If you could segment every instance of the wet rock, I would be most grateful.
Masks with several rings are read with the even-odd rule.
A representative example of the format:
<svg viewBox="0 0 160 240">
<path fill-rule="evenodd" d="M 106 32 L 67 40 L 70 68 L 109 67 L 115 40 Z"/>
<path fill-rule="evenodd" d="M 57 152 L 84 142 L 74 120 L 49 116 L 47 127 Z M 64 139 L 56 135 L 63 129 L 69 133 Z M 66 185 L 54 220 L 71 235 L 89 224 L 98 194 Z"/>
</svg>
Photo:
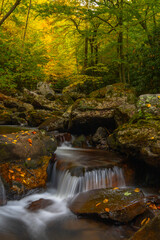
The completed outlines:
<svg viewBox="0 0 160 240">
<path fill-rule="evenodd" d="M 26 208 L 28 210 L 33 212 L 37 211 L 41 209 L 45 209 L 46 208 L 54 203 L 53 201 L 49 199 L 44 199 L 42 198 L 38 200 L 30 203 Z"/>
<path fill-rule="evenodd" d="M 134 189 L 128 188 L 124 188 L 126 189 L 99 189 L 88 191 L 89 192 L 80 193 L 69 205 L 70 210 L 74 213 L 81 216 L 89 216 L 87 217 L 95 216 L 99 217 L 103 219 L 108 219 L 124 223 L 128 222 L 132 220 L 138 215 L 142 214 L 146 209 L 145 205 L 144 196 L 142 192 L 135 192 Z"/>
<path fill-rule="evenodd" d="M 52 137 L 46 136 L 45 134 L 40 131 L 36 130 L 36 132 L 31 130 L 24 131 L 22 130 L 21 132 L 10 134 L 4 135 L 0 135 L 0 162 L 8 161 L 9 162 L 13 160 L 17 160 L 19 159 L 25 161 L 29 158 L 34 159 L 38 159 L 42 156 L 44 156 L 52 154 L 56 149 L 56 140 Z M 39 166 L 39 161 L 37 163 Z"/>
<path fill-rule="evenodd" d="M 50 159 L 50 157 L 44 156 L 45 157 L 41 158 L 41 162 L 39 166 L 38 167 L 36 162 L 36 168 L 28 168 L 27 164 L 22 163 L 24 162 L 18 161 L 10 162 L 6 163 L 2 163 L 0 164 L 0 168 L 1 176 L 5 185 L 7 199 L 10 200 L 18 200 L 27 195 L 30 194 L 34 193 L 33 190 L 37 192 L 41 192 L 46 187 L 47 175 L 47 169 Z M 29 161 L 27 162 L 31 161 L 33 160 L 27 160 Z"/>
<path fill-rule="evenodd" d="M 160 230 L 159 232 L 160 226 L 160 215 L 155 217 L 154 218 L 142 227 L 139 231 L 135 233 L 133 237 L 130 238 L 130 240 L 143 240 L 141 239 L 149 240 L 156 240 L 160 239 Z"/>
</svg>

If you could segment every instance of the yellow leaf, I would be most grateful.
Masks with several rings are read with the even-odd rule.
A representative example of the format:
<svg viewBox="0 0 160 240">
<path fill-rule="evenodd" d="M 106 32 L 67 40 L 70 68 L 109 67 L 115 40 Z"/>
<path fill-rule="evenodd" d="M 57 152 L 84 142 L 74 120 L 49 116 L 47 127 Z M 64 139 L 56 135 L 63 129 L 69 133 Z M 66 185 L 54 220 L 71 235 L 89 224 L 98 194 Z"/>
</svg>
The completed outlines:
<svg viewBox="0 0 160 240">
<path fill-rule="evenodd" d="M 8 137 L 6 135 L 2 135 L 4 137 Z"/>
<path fill-rule="evenodd" d="M 119 189 L 120 188 L 116 187 L 114 188 L 112 189 L 115 190 Z"/>
<path fill-rule="evenodd" d="M 100 205 L 102 203 L 98 203 L 97 202 L 96 207 Z"/>
<path fill-rule="evenodd" d="M 134 191 L 138 193 L 139 191 L 140 193 L 140 189 L 138 188 L 137 187 Z"/>
<path fill-rule="evenodd" d="M 21 177 L 24 177 L 26 175 L 24 174 L 20 174 Z"/>
<path fill-rule="evenodd" d="M 15 178 L 15 176 L 12 176 L 13 181 Z"/>
<path fill-rule="evenodd" d="M 105 211 L 108 212 L 111 210 L 109 208 L 105 208 Z"/>
<path fill-rule="evenodd" d="M 6 141 L 5 144 L 8 144 Z"/>
<path fill-rule="evenodd" d="M 109 200 L 108 199 L 104 199 L 103 202 L 104 203 L 108 203 Z"/>
<path fill-rule="evenodd" d="M 152 140 L 155 138 L 153 137 L 149 138 Z"/>
<path fill-rule="evenodd" d="M 160 99 L 160 96 L 157 97 Z"/>
<path fill-rule="evenodd" d="M 146 104 L 146 105 L 148 108 L 151 107 L 151 104 Z"/>
</svg>

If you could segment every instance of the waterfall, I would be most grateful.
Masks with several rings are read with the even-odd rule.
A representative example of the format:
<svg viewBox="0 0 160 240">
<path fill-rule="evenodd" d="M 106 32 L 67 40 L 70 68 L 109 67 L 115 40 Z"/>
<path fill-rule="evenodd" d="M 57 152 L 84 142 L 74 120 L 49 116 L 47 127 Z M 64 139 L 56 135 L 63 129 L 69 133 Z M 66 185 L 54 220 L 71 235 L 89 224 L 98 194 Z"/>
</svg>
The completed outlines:
<svg viewBox="0 0 160 240">
<path fill-rule="evenodd" d="M 84 175 L 82 176 L 72 176 L 69 170 L 58 170 L 56 166 L 58 164 L 56 163 L 55 163 L 52 171 L 51 186 L 55 188 L 56 192 L 59 197 L 71 197 L 78 193 L 94 189 L 106 188 L 115 187 L 123 187 L 125 186 L 125 182 L 122 169 L 116 166 L 112 168 L 106 169 L 108 168 L 102 169 L 96 169 L 88 171 L 85 171 Z"/>
</svg>

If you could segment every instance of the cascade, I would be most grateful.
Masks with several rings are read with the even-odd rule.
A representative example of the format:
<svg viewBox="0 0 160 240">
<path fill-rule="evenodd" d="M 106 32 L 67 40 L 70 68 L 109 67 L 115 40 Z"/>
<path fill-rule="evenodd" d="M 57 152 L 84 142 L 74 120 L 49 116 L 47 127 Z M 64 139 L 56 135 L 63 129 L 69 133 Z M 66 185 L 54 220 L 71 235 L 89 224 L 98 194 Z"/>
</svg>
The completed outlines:
<svg viewBox="0 0 160 240">
<path fill-rule="evenodd" d="M 113 168 L 97 169 L 83 172 L 85 173 L 81 176 L 72 176 L 70 171 L 68 170 L 58 170 L 57 167 L 57 163 L 55 163 L 52 172 L 51 182 L 51 186 L 55 188 L 58 196 L 63 198 L 66 197 L 71 197 L 78 193 L 94 189 L 106 188 L 115 187 L 124 187 L 125 185 L 125 180 L 123 174 L 123 170 L 115 165 Z"/>
</svg>

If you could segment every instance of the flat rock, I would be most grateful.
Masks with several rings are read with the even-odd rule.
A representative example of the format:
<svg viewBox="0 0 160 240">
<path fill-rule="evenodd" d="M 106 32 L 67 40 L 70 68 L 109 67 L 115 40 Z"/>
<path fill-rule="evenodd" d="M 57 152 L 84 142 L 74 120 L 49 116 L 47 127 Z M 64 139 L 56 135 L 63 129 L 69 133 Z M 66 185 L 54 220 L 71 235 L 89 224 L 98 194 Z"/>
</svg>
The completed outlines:
<svg viewBox="0 0 160 240">
<path fill-rule="evenodd" d="M 35 212 L 36 211 L 41 210 L 39 209 L 44 209 L 49 206 L 53 204 L 53 201 L 49 199 L 44 199 L 42 198 L 36 201 L 31 202 L 26 208 L 27 210 Z"/>
<path fill-rule="evenodd" d="M 116 189 L 99 189 L 88 191 L 89 192 L 80 193 L 69 205 L 70 210 L 74 213 L 78 215 L 85 216 L 97 216 L 104 219 L 108 219 L 124 223 L 128 222 L 132 220 L 138 215 L 142 214 L 145 210 L 146 209 L 145 205 L 144 196 L 142 192 L 138 190 L 138 192 L 135 192 L 135 190 L 131 188 L 123 188 L 119 189 L 115 188 Z"/>
</svg>

